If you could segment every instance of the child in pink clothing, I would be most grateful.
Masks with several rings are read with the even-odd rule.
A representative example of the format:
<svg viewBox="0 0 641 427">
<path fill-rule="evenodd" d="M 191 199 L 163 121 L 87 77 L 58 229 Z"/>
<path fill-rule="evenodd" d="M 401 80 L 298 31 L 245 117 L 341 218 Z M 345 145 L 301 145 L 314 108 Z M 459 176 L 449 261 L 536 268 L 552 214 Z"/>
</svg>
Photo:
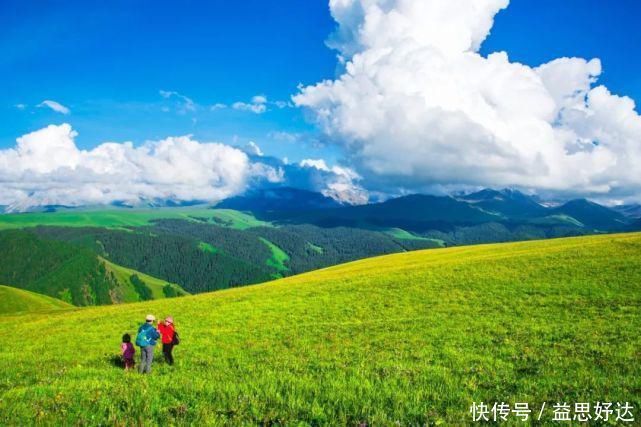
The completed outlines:
<svg viewBox="0 0 641 427">
<path fill-rule="evenodd" d="M 131 337 L 128 333 L 122 336 L 122 341 L 121 348 L 122 356 L 125 368 L 125 370 L 129 370 L 133 368 L 135 364 L 134 360 L 135 352 L 135 348 L 131 342 Z"/>
</svg>

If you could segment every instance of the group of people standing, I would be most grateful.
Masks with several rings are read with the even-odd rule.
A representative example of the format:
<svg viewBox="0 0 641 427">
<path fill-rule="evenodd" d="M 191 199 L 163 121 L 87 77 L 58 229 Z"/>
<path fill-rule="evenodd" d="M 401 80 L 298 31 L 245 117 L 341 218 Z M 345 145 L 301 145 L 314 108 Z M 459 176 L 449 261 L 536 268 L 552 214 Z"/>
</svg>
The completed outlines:
<svg viewBox="0 0 641 427">
<path fill-rule="evenodd" d="M 150 373 L 154 355 L 154 350 L 158 340 L 161 340 L 165 362 L 169 365 L 174 365 L 173 348 L 180 343 L 179 337 L 174 325 L 174 319 L 170 316 L 167 317 L 155 327 L 156 319 L 154 315 L 150 314 L 145 317 L 145 322 L 139 327 L 135 342 L 136 346 L 140 347 L 141 357 L 141 362 L 139 366 L 139 372 L 143 374 Z M 124 334 L 122 341 L 121 350 L 125 368 L 127 370 L 133 369 L 135 365 L 134 359 L 136 351 L 129 334 Z"/>
</svg>

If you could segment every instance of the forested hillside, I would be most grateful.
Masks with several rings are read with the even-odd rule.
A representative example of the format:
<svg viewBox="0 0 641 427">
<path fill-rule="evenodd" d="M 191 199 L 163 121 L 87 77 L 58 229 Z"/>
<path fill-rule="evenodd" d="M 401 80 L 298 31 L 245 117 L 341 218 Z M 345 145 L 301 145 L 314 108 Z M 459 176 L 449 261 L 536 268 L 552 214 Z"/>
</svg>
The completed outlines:
<svg viewBox="0 0 641 427">
<path fill-rule="evenodd" d="M 152 226 L 133 228 L 129 231 L 100 228 L 60 227 L 36 227 L 32 231 L 43 238 L 82 245 L 113 262 L 171 282 L 180 283 L 187 292 L 196 293 L 261 282 L 270 279 L 298 273 L 371 256 L 440 246 L 438 242 L 426 239 L 399 239 L 383 232 L 350 228 L 322 228 L 314 226 L 257 227 L 242 230 L 194 221 L 168 219 L 154 221 Z M 279 257 L 281 252 L 285 255 L 278 264 L 273 262 L 274 257 Z"/>
<path fill-rule="evenodd" d="M 113 267 L 100 258 L 91 248 L 82 245 L 42 238 L 31 232 L 18 230 L 8 230 L 0 232 L 0 283 L 50 296 L 78 306 L 97 305 L 153 299 L 149 294 L 151 281 L 157 286 L 157 279 L 146 277 L 148 284 L 132 270 L 129 277 L 115 274 Z M 174 284 L 169 286 L 177 291 L 173 294 L 185 294 L 182 290 Z"/>
<path fill-rule="evenodd" d="M 211 229 L 220 231 L 222 237 L 215 240 L 216 246 L 205 246 L 202 238 L 167 232 L 161 228 L 145 227 L 128 231 L 94 228 L 37 227 L 34 232 L 43 237 L 82 244 L 115 263 L 179 284 L 190 293 L 196 293 L 270 280 L 270 270 L 265 263 L 270 254 L 266 246 L 255 239 L 248 239 L 254 245 L 248 246 L 247 236 L 241 231 L 213 225 L 202 225 L 202 231 Z M 231 254 L 218 249 L 224 241 L 228 247 L 236 242 L 237 251 Z M 247 258 L 233 256 L 239 254 L 247 255 Z M 188 225 L 192 222 L 180 221 Z"/>
</svg>

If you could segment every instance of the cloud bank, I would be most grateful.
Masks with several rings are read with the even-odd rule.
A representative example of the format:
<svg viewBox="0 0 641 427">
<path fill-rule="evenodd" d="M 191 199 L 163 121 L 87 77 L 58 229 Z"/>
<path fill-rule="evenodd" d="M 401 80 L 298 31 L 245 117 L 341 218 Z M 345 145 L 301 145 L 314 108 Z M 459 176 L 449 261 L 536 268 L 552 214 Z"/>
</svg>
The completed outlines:
<svg viewBox="0 0 641 427">
<path fill-rule="evenodd" d="M 320 185 L 312 189 L 343 203 L 355 205 L 368 203 L 369 193 L 359 183 L 363 178 L 350 168 L 335 165 L 330 167 L 323 159 L 303 159 L 297 166 L 304 171 L 304 175 L 316 177 Z"/>
<path fill-rule="evenodd" d="M 330 0 L 330 10 L 339 27 L 328 43 L 339 51 L 345 70 L 338 78 L 302 88 L 293 98 L 294 103 L 309 110 L 319 127 L 333 140 L 344 147 L 348 156 L 368 183 L 417 191 L 435 187 L 512 186 L 568 194 L 605 195 L 621 198 L 641 198 L 641 119 L 631 98 L 615 95 L 597 82 L 602 69 L 599 59 L 559 58 L 537 67 L 511 62 L 506 51 L 483 56 L 478 51 L 491 30 L 495 15 L 509 5 L 506 0 Z"/>
<path fill-rule="evenodd" d="M 249 156 L 251 161 L 255 162 L 258 167 L 267 169 L 271 172 L 259 174 L 252 181 L 250 188 L 292 187 L 321 193 L 342 203 L 351 204 L 363 204 L 369 201 L 369 192 L 361 186 L 362 177 L 348 167 L 336 165 L 328 165 L 324 159 L 305 159 L 295 163 L 289 163 L 287 160 L 265 155 L 257 144 L 251 142 L 244 146 L 244 150 Z"/>
<path fill-rule="evenodd" d="M 0 205 L 10 212 L 26 211 L 36 206 L 57 205 L 73 206 L 110 204 L 115 202 L 134 206 L 148 204 L 192 202 L 214 203 L 256 187 L 289 186 L 320 192 L 345 203 L 363 203 L 367 201 L 367 193 L 359 184 L 360 176 L 347 167 L 328 166 L 324 160 L 319 159 L 290 164 L 274 157 L 266 156 L 255 142 L 250 142 L 242 149 L 215 142 L 200 142 L 190 136 L 172 137 L 135 146 L 131 143 L 106 142 L 88 150 L 79 150 L 75 141 L 77 134 L 69 124 L 49 126 L 18 138 L 15 148 L 0 150 Z"/>
<path fill-rule="evenodd" d="M 57 126 L 52 125 L 18 138 L 16 148 L 0 150 L 0 205 L 8 205 L 10 210 L 21 211 L 33 206 L 57 204 L 72 206 L 121 202 L 136 204 L 146 200 L 204 201 L 215 202 L 243 191 L 251 180 L 277 181 L 282 177 L 270 166 L 251 161 L 242 150 L 219 143 L 199 142 L 188 136 L 172 137 L 159 141 L 150 141 L 136 148 L 132 143 L 104 143 L 90 150 L 79 150 L 75 143 L 76 133 L 68 123 Z"/>
</svg>

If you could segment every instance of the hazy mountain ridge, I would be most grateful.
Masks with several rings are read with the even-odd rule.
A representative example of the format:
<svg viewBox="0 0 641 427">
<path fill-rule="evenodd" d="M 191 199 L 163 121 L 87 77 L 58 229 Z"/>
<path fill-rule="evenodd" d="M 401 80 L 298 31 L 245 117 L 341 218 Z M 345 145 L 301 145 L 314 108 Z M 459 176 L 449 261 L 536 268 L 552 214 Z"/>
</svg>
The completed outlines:
<svg viewBox="0 0 641 427">
<path fill-rule="evenodd" d="M 254 190 L 242 196 L 232 197 L 224 200 L 215 206 L 221 208 L 240 210 L 257 211 L 265 212 L 285 210 L 294 211 L 336 208 L 343 205 L 332 198 L 325 196 L 320 193 L 289 187 L 280 187 L 278 188 Z"/>
<path fill-rule="evenodd" d="M 260 218 L 270 221 L 301 223 L 312 223 L 324 227 L 339 226 L 359 226 L 364 223 L 369 226 L 396 227 L 410 224 L 410 230 L 423 231 L 432 228 L 441 229 L 443 224 L 469 225 L 494 221 L 516 223 L 532 221 L 539 223 L 545 218 L 565 215 L 575 219 L 585 227 L 604 231 L 625 229 L 641 217 L 641 205 L 635 204 L 609 207 L 584 199 L 569 200 L 562 203 L 552 203 L 510 188 L 499 190 L 487 188 L 473 193 L 450 196 L 440 196 L 421 194 L 414 194 L 391 198 L 383 202 L 355 205 L 339 202 L 320 193 L 292 187 L 276 187 L 272 188 L 253 189 L 243 194 L 225 199 L 212 207 L 217 208 L 251 212 Z M 154 199 L 130 203 L 120 202 L 109 205 L 109 209 L 128 209 L 170 207 L 212 206 L 202 201 L 180 201 Z M 49 212 L 100 209 L 100 206 L 78 206 L 45 205 L 28 208 L 28 212 Z M 0 212 L 8 213 L 25 212 L 18 206 L 0 206 Z"/>
<path fill-rule="evenodd" d="M 529 196 L 516 190 L 509 189 L 499 190 L 485 189 L 478 192 L 465 195 L 460 198 L 465 201 L 490 212 L 495 212 L 505 216 L 528 217 L 532 217 L 544 215 L 546 208 L 537 201 L 533 196 Z"/>
<path fill-rule="evenodd" d="M 641 218 L 641 204 L 630 204 L 626 205 L 622 205 L 613 207 L 613 209 L 627 217 L 636 218 Z"/>
<path fill-rule="evenodd" d="M 235 199 L 236 206 L 252 212 L 261 219 L 281 223 L 301 224 L 308 223 L 323 227 L 343 226 L 364 228 L 389 227 L 397 227 L 420 233 L 432 230 L 451 231 L 453 227 L 469 226 L 495 222 L 512 227 L 517 225 L 546 226 L 554 225 L 574 227 L 584 231 L 620 231 L 628 229 L 634 222 L 631 218 L 625 216 L 614 209 L 583 199 L 571 200 L 556 206 L 541 202 L 536 196 L 528 195 L 513 189 L 496 190 L 486 189 L 477 192 L 456 197 L 415 194 L 391 199 L 380 203 L 354 206 L 349 205 L 312 209 L 308 203 L 292 209 L 291 203 L 279 204 L 279 199 L 272 199 L 269 211 L 262 208 L 263 202 L 259 200 L 253 208 L 251 198 L 242 196 Z"/>
</svg>

